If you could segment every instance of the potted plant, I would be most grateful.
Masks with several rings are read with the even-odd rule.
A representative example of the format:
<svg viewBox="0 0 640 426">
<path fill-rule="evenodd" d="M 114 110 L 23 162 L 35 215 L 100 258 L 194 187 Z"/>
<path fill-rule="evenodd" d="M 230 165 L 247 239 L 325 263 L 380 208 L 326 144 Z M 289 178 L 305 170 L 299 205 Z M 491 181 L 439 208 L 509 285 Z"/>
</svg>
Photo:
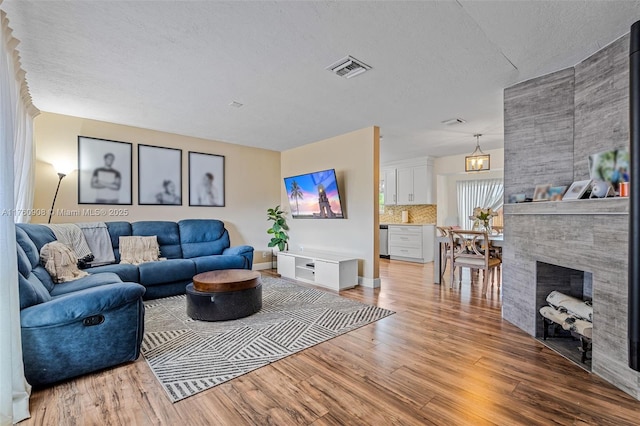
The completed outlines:
<svg viewBox="0 0 640 426">
<path fill-rule="evenodd" d="M 274 208 L 267 208 L 268 220 L 273 222 L 271 227 L 267 231 L 272 237 L 267 247 L 273 248 L 277 247 L 281 251 L 288 249 L 288 242 L 289 236 L 287 232 L 289 229 L 285 219 L 286 212 L 280 209 L 280 204 Z M 272 251 L 272 268 L 273 266 L 273 249 Z"/>
</svg>

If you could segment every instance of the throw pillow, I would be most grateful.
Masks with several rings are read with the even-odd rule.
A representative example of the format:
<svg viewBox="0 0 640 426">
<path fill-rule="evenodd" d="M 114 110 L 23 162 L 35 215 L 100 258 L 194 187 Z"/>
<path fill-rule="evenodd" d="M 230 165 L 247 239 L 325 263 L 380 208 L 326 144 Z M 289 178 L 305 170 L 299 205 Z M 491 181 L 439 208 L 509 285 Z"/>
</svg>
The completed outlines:
<svg viewBox="0 0 640 426">
<path fill-rule="evenodd" d="M 88 272 L 80 271 L 77 266 L 78 259 L 74 251 L 66 245 L 58 241 L 54 241 L 44 245 L 41 249 L 40 254 L 40 258 L 45 268 L 52 278 L 55 283 L 59 283 L 71 281 L 87 276 Z"/>
<path fill-rule="evenodd" d="M 160 252 L 157 240 L 157 236 L 119 236 L 119 247 L 121 259 L 120 263 L 124 263 L 138 265 L 147 262 L 158 261 Z"/>
</svg>

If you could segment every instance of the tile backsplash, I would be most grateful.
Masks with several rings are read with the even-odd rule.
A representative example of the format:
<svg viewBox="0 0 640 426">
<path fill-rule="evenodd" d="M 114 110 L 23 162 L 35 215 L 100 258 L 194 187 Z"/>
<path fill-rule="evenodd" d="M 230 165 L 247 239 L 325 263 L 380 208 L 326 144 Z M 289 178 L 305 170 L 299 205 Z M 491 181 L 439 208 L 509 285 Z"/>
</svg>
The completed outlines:
<svg viewBox="0 0 640 426">
<path fill-rule="evenodd" d="M 416 223 L 435 224 L 437 217 L 437 210 L 436 205 L 396 205 L 394 206 L 384 206 L 384 213 L 380 212 L 380 223 L 402 223 L 402 211 L 407 210 L 408 214 L 409 223 Z"/>
</svg>

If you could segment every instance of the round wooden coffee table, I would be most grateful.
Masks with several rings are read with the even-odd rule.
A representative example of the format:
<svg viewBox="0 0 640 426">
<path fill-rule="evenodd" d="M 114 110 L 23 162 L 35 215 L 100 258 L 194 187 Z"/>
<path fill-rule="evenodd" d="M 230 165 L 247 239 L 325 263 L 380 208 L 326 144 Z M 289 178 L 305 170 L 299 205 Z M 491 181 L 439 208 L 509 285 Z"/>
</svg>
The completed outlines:
<svg viewBox="0 0 640 426">
<path fill-rule="evenodd" d="M 262 306 L 262 286 L 259 272 L 248 270 L 233 269 L 229 270 L 210 271 L 193 276 L 193 283 L 186 285 L 187 312 L 188 316 L 195 320 L 214 321 L 223 321 L 237 319 L 251 315 L 259 311 Z"/>
</svg>

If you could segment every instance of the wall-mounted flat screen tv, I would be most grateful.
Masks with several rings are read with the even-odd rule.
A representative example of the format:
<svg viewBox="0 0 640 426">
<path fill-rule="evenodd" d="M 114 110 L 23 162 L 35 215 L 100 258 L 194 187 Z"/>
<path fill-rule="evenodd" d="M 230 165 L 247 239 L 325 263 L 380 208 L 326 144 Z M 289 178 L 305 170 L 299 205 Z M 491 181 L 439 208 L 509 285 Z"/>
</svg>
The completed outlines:
<svg viewBox="0 0 640 426">
<path fill-rule="evenodd" d="M 334 168 L 326 170 L 284 178 L 284 182 L 291 209 L 291 214 L 293 218 L 323 219 L 343 219 L 344 215 Z"/>
</svg>

